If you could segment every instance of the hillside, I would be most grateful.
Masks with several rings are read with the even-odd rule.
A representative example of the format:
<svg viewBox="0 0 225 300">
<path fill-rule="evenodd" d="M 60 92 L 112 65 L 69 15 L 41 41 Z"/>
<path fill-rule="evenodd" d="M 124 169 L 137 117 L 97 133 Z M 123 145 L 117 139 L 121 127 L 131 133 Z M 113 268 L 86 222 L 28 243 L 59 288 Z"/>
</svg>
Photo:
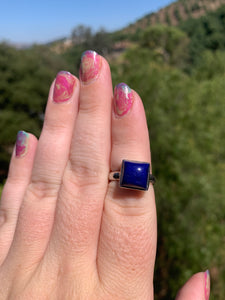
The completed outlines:
<svg viewBox="0 0 225 300">
<path fill-rule="evenodd" d="M 150 26 L 158 24 L 175 26 L 179 25 L 185 21 L 192 19 L 197 19 L 208 14 L 216 11 L 221 7 L 225 5 L 225 0 L 178 0 L 154 13 L 147 14 L 147 15 L 126 27 L 114 32 L 109 33 L 103 30 L 93 33 L 90 27 L 83 25 L 79 25 L 73 29 L 73 32 L 78 32 L 78 36 L 72 34 L 66 38 L 48 43 L 49 48 L 54 52 L 58 54 L 62 54 L 71 50 L 75 46 L 77 47 L 94 49 L 98 51 L 109 59 L 112 57 L 117 56 L 126 49 L 132 47 L 134 41 L 138 37 L 140 32 Z M 87 38 L 86 32 L 88 32 L 88 36 Z M 100 50 L 104 48 L 104 52 Z"/>
<path fill-rule="evenodd" d="M 168 25 L 172 25 L 176 26 L 182 21 L 192 18 L 198 18 L 208 13 L 208 12 L 217 10 L 220 6 L 225 5 L 225 0 L 179 0 L 159 10 L 158 12 L 149 14 L 140 19 L 134 23 L 123 29 L 122 31 L 128 33 L 134 33 L 138 28 L 143 29 L 151 25 L 159 24 L 157 23 Z"/>
</svg>

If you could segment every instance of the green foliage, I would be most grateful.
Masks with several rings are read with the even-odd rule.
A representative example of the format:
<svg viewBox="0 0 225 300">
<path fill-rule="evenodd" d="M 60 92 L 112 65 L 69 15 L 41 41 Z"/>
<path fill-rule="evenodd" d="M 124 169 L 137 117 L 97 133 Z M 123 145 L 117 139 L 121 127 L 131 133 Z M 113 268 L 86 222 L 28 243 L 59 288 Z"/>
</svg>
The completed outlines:
<svg viewBox="0 0 225 300">
<path fill-rule="evenodd" d="M 192 4 L 190 8 L 192 12 L 198 11 L 200 8 L 200 7 L 199 3 L 196 2 Z"/>
<path fill-rule="evenodd" d="M 80 44 L 73 47 L 69 48 L 60 55 L 64 58 L 64 59 L 70 68 L 71 69 L 71 73 L 76 74 L 78 74 L 79 70 L 80 60 L 82 54 L 86 49 L 83 44 Z"/>
<path fill-rule="evenodd" d="M 163 25 L 158 25 L 147 28 L 143 33 L 140 42 L 141 47 L 147 48 L 160 56 L 167 63 L 179 66 L 183 65 L 187 59 L 188 55 L 187 49 L 188 41 L 186 34 L 179 29 L 175 27 L 171 27 Z"/>
<path fill-rule="evenodd" d="M 167 25 L 171 25 L 171 19 L 169 13 L 169 12 L 167 9 L 165 15 L 165 20 L 167 24 Z"/>
<path fill-rule="evenodd" d="M 130 34 L 129 39 L 130 41 L 139 42 L 142 35 L 143 31 L 139 26 L 133 34 Z"/>
<path fill-rule="evenodd" d="M 203 51 L 201 58 L 199 58 L 198 62 L 197 60 L 196 67 L 193 71 L 193 73 L 198 80 L 211 79 L 217 76 L 221 76 L 225 75 L 225 52 L 223 51 L 219 51 L 213 52 L 208 50 L 204 52 Z"/>
<path fill-rule="evenodd" d="M 85 44 L 84 42 L 84 47 L 87 49 L 91 49 L 97 51 L 99 54 L 106 55 L 111 51 L 113 44 L 112 36 L 103 28 L 100 29 L 100 30 L 95 33 L 92 37 L 92 38 L 86 40 Z"/>
<path fill-rule="evenodd" d="M 155 15 L 156 20 L 156 24 L 159 24 L 160 22 L 159 14 L 157 12 Z"/>
<path fill-rule="evenodd" d="M 190 54 L 192 59 L 192 63 L 196 63 L 196 62 L 202 54 L 202 52 L 208 49 L 213 51 L 220 50 L 225 50 L 225 34 L 224 36 L 225 28 L 225 6 L 222 6 L 221 8 L 214 12 L 209 13 L 206 15 L 198 19 L 189 19 L 179 26 L 183 30 L 187 33 L 191 41 L 189 47 Z"/>
<path fill-rule="evenodd" d="M 186 1 L 185 0 L 183 4 L 185 13 L 189 16 L 190 14 L 190 10 Z"/>
<path fill-rule="evenodd" d="M 92 29 L 89 27 L 81 24 L 77 26 L 72 30 L 71 37 L 74 43 L 79 44 L 92 38 Z"/>
<path fill-rule="evenodd" d="M 129 39 L 129 34 L 124 33 L 122 30 L 118 30 L 120 31 L 116 31 L 112 33 L 111 32 L 111 37 L 113 42 L 123 41 Z"/>
<path fill-rule="evenodd" d="M 104 28 L 100 28 L 96 33 L 93 33 L 91 28 L 84 25 L 79 25 L 73 29 L 72 32 L 71 36 L 72 40 L 76 46 L 81 47 L 84 49 L 91 49 L 96 51 L 100 54 L 106 55 L 111 49 L 113 41 L 113 35 L 108 33 Z"/>
<path fill-rule="evenodd" d="M 176 6 L 174 12 L 175 18 L 176 16 L 177 21 L 181 21 L 181 17 L 180 13 L 179 8 L 180 7 Z"/>
<path fill-rule="evenodd" d="M 28 114 L 34 114 L 37 116 L 42 113 L 46 102 L 46 95 L 48 92 L 49 86 L 55 75 L 61 69 L 65 63 L 61 58 L 53 54 L 45 47 L 34 47 L 28 50 L 16 50 L 5 45 L 0 45 L 0 74 L 1 78 L 0 87 L 1 94 L 0 95 L 0 108 L 8 108 L 25 112 Z M 8 87 L 10 83 L 10 90 Z"/>
</svg>

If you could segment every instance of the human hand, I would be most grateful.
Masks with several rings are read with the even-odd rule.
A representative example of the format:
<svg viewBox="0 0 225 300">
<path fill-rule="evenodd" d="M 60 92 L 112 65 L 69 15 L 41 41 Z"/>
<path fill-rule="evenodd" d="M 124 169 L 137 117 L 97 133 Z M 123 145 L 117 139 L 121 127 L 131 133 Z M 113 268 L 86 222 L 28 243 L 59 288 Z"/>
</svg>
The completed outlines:
<svg viewBox="0 0 225 300">
<path fill-rule="evenodd" d="M 109 171 L 119 170 L 123 159 L 151 162 L 148 131 L 142 102 L 137 93 L 124 84 L 117 85 L 113 96 L 110 69 L 106 60 L 94 52 L 89 51 L 84 53 L 81 64 L 80 81 L 69 73 L 60 71 L 50 89 L 43 128 L 39 141 L 31 134 L 19 132 L 11 161 L 8 179 L 3 190 L 0 211 L 0 299 L 33 299 L 37 300 L 54 299 L 108 300 L 113 299 L 125 300 L 130 299 L 140 300 L 153 299 L 153 278 L 157 238 L 156 210 L 153 185 L 146 192 L 119 188 L 117 182 L 108 180 Z M 209 294 L 209 273 L 198 273 L 188 281 L 177 296 L 177 300 L 208 300 Z"/>
</svg>

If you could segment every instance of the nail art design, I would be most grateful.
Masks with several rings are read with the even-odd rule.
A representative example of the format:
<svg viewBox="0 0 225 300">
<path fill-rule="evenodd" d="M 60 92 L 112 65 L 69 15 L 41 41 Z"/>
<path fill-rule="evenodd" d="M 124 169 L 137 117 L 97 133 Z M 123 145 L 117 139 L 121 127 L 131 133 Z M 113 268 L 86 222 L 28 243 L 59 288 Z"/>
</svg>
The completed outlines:
<svg viewBox="0 0 225 300">
<path fill-rule="evenodd" d="M 205 300 L 209 300 L 210 294 L 210 274 L 208 269 L 205 273 Z"/>
<path fill-rule="evenodd" d="M 122 116 L 126 114 L 131 108 L 133 103 L 133 95 L 132 91 L 130 87 L 124 83 L 121 83 L 117 85 L 114 90 L 114 108 L 115 112 L 118 116 Z"/>
<path fill-rule="evenodd" d="M 28 144 L 29 134 L 24 131 L 19 131 L 17 135 L 16 146 L 16 157 L 21 157 L 25 156 L 25 155 L 27 152 Z"/>
<path fill-rule="evenodd" d="M 80 77 L 83 82 L 87 82 L 96 78 L 97 78 L 98 75 L 101 67 L 101 56 L 96 53 L 95 51 L 89 50 L 83 53 L 81 58 L 80 73 Z"/>
<path fill-rule="evenodd" d="M 75 79 L 72 75 L 71 73 L 64 71 L 60 71 L 57 75 L 53 94 L 53 98 L 54 102 L 61 103 L 59 102 L 64 102 L 70 99 L 73 93 L 75 83 Z"/>
</svg>

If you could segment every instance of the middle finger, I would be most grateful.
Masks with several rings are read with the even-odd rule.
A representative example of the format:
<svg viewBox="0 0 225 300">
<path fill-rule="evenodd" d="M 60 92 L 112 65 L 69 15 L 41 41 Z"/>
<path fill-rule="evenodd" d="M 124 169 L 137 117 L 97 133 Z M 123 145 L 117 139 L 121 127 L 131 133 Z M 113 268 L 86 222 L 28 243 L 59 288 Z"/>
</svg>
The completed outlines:
<svg viewBox="0 0 225 300">
<path fill-rule="evenodd" d="M 86 51 L 82 56 L 80 72 L 81 87 L 79 111 L 72 140 L 70 159 L 65 172 L 63 182 L 63 186 L 60 192 L 54 227 L 53 238 L 58 244 L 58 250 L 61 256 L 73 257 L 76 261 L 79 260 L 79 255 L 88 255 L 94 262 L 96 257 L 98 239 L 104 200 L 108 184 L 108 178 L 111 143 L 111 117 L 112 95 L 113 96 L 110 68 L 105 59 L 93 51 Z M 89 264 L 91 260 L 86 260 Z"/>
</svg>

